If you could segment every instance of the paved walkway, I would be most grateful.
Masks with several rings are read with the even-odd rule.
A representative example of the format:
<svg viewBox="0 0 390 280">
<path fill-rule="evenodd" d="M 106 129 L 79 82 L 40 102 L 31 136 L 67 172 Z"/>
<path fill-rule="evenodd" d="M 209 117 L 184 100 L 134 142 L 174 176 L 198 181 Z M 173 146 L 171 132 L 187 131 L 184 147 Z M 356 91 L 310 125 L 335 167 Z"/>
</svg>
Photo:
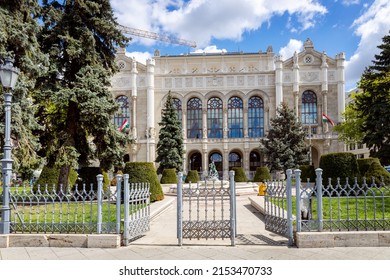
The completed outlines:
<svg viewBox="0 0 390 280">
<path fill-rule="evenodd" d="M 251 206 L 247 195 L 237 196 L 237 229 L 238 235 L 235 247 L 230 246 L 230 240 L 183 240 L 183 246 L 177 246 L 176 231 L 176 198 L 167 196 L 164 201 L 152 205 L 152 212 L 160 211 L 168 204 L 173 204 L 160 215 L 152 220 L 150 232 L 137 240 L 127 247 L 123 247 L 116 249 L 66 248 L 26 248 L 22 247 L 0 248 L 0 260 L 44 260 L 48 259 L 53 260 L 133 260 L 253 260 L 261 259 L 270 260 L 390 260 L 390 247 L 354 248 L 349 247 L 343 248 L 301 249 L 287 246 L 287 239 L 268 232 L 264 228 L 263 217 Z"/>
</svg>

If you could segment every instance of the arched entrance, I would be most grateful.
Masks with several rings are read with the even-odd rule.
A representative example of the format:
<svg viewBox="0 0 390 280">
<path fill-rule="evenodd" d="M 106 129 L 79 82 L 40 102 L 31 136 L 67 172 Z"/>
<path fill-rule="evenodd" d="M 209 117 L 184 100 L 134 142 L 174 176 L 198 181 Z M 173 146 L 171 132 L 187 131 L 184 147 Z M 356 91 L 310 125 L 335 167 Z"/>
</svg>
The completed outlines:
<svg viewBox="0 0 390 280">
<path fill-rule="evenodd" d="M 250 154 L 249 159 L 250 157 L 250 171 L 256 171 L 257 167 L 260 167 L 261 165 L 261 158 L 259 152 L 255 151 L 252 151 Z"/>
<path fill-rule="evenodd" d="M 201 172 L 202 164 L 202 157 L 200 152 L 195 152 L 191 154 L 189 158 L 189 170 L 195 170 L 199 172 Z"/>
<path fill-rule="evenodd" d="M 223 157 L 221 153 L 217 152 L 211 152 L 209 158 L 209 163 L 214 162 L 216 168 L 218 172 L 220 179 L 223 175 Z"/>
<path fill-rule="evenodd" d="M 230 170 L 234 167 L 242 167 L 242 158 L 241 154 L 235 151 L 234 151 L 230 153 L 229 154 L 229 170 Z"/>
</svg>

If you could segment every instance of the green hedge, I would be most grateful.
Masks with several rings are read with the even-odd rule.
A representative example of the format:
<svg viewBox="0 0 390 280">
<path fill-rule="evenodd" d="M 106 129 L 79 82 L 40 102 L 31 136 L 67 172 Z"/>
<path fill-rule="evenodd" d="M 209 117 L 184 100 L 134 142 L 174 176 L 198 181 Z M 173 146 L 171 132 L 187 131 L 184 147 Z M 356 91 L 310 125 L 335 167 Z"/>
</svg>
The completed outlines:
<svg viewBox="0 0 390 280">
<path fill-rule="evenodd" d="M 235 182 L 248 182 L 248 180 L 244 170 L 242 167 L 233 167 L 232 170 L 235 171 L 235 177 L 234 175 Z"/>
<path fill-rule="evenodd" d="M 332 178 L 332 185 L 335 186 L 337 182 L 337 178 L 340 178 L 340 184 L 344 185 L 348 176 L 350 183 L 355 177 L 359 178 L 360 176 L 359 170 L 356 158 L 354 154 L 345 152 L 343 153 L 331 153 L 322 155 L 320 159 L 320 168 L 324 170 L 322 176 L 324 186 L 328 186 L 328 178 Z"/>
<path fill-rule="evenodd" d="M 189 170 L 187 175 L 185 179 L 185 183 L 189 183 L 189 182 L 193 183 L 197 183 L 200 179 L 198 173 L 198 171 L 196 170 Z"/>
<path fill-rule="evenodd" d="M 164 199 L 164 194 L 157 175 L 156 170 L 152 162 L 126 162 L 123 172 L 125 174 L 129 174 L 129 183 L 135 183 L 150 182 L 150 190 L 151 194 L 150 198 L 151 202 L 162 200 Z"/>
<path fill-rule="evenodd" d="M 178 180 L 176 174 L 176 169 L 164 169 L 162 173 L 162 178 L 161 176 L 160 183 L 163 184 L 177 184 Z"/>
<path fill-rule="evenodd" d="M 255 175 L 253 181 L 254 182 L 262 182 L 266 180 L 271 180 L 272 178 L 269 170 L 268 167 L 264 166 L 262 167 L 257 167 L 256 170 Z"/>
<path fill-rule="evenodd" d="M 52 167 L 44 166 L 40 175 L 38 179 L 34 185 L 34 190 L 37 190 L 38 185 L 42 187 L 46 186 L 46 185 L 50 188 L 51 188 L 58 185 L 58 180 L 60 172 L 60 168 L 58 167 Z M 74 170 L 70 170 L 69 176 L 68 179 L 68 183 L 71 188 L 73 188 L 75 184 L 78 177 L 78 173 Z"/>
<path fill-rule="evenodd" d="M 378 162 L 376 163 L 380 164 L 380 162 L 378 158 L 366 158 L 362 159 L 357 159 L 357 161 L 360 173 L 361 176 L 364 177 L 366 173 L 369 169 L 373 162 Z"/>
<path fill-rule="evenodd" d="M 97 175 L 102 174 L 103 176 L 103 192 L 107 192 L 108 189 L 110 184 L 107 173 L 103 171 L 100 167 L 83 167 L 78 170 L 79 177 L 78 184 L 78 189 L 81 190 L 83 189 L 83 185 L 85 184 L 85 190 L 87 191 L 91 190 L 91 186 L 93 191 L 97 191 L 98 186 L 97 181 Z"/>
<path fill-rule="evenodd" d="M 313 165 L 302 165 L 301 167 L 300 165 L 301 175 L 301 182 L 307 182 L 307 179 L 309 179 L 309 182 L 315 182 L 316 178 L 315 169 Z"/>
<path fill-rule="evenodd" d="M 375 179 L 375 183 L 379 185 L 382 181 L 382 176 L 386 184 L 387 183 L 388 183 L 390 179 L 390 173 L 379 163 L 379 159 L 377 163 L 377 161 L 373 161 L 371 165 L 365 174 L 367 184 L 370 185 L 372 184 L 372 177 L 376 178 Z"/>
</svg>

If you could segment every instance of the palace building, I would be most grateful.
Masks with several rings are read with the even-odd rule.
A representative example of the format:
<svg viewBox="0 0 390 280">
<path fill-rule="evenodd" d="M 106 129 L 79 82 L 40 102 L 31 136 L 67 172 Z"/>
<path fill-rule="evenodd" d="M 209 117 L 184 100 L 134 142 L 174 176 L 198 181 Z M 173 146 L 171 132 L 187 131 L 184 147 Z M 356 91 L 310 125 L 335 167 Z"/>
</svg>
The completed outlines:
<svg viewBox="0 0 390 280">
<path fill-rule="evenodd" d="M 226 178 L 231 167 L 242 166 L 250 178 L 258 166 L 264 165 L 265 160 L 259 149 L 260 139 L 266 136 L 270 126 L 270 119 L 274 117 L 278 106 L 285 101 L 296 113 L 297 117 L 308 131 L 307 142 L 310 147 L 309 159 L 317 168 L 321 154 L 344 151 L 344 144 L 338 142 L 330 124 L 322 122 L 322 114 L 327 115 L 335 123 L 340 122 L 345 106 L 345 85 L 344 70 L 345 56 L 342 52 L 334 58 L 328 57 L 325 52 L 318 52 L 309 38 L 304 44 L 304 50 L 286 59 L 275 55 L 271 46 L 265 52 L 251 53 L 237 53 L 162 55 L 156 50 L 153 59 L 147 60 L 146 65 L 126 56 L 123 49 L 118 49 L 116 61 L 121 71 L 113 77 L 111 92 L 121 108 L 114 118 L 115 123 L 119 128 L 126 118 L 130 124 L 129 135 L 134 141 L 128 146 L 125 161 L 155 161 L 161 111 L 164 106 L 168 92 L 171 91 L 178 116 L 182 123 L 185 152 L 183 171 L 196 170 L 202 173 L 207 172 L 210 161 L 214 162 L 221 177 Z"/>
</svg>

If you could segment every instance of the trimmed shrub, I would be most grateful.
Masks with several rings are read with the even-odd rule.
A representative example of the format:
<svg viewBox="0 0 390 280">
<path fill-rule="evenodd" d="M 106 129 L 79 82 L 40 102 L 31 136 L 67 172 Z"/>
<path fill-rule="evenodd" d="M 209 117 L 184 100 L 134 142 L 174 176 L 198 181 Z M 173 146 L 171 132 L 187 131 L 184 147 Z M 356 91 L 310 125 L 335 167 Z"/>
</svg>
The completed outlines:
<svg viewBox="0 0 390 280">
<path fill-rule="evenodd" d="M 127 162 L 124 168 L 123 173 L 125 174 L 129 174 L 129 183 L 135 183 L 150 182 L 150 190 L 151 194 L 150 199 L 151 202 L 162 200 L 164 199 L 164 194 L 157 175 L 156 170 L 152 162 Z"/>
<path fill-rule="evenodd" d="M 60 169 L 61 168 L 53 166 L 55 167 L 44 166 L 40 175 L 34 186 L 34 191 L 36 191 L 38 185 L 42 187 L 46 186 L 46 185 L 50 188 L 51 188 L 58 185 L 58 178 L 60 173 Z M 73 187 L 75 184 L 78 177 L 78 173 L 74 170 L 70 170 L 68 181 L 69 186 Z"/>
<path fill-rule="evenodd" d="M 254 177 L 253 182 L 262 182 L 266 180 L 271 180 L 271 178 L 272 178 L 269 170 L 267 166 L 262 166 L 264 167 L 258 167 L 256 168 L 256 172 Z"/>
<path fill-rule="evenodd" d="M 248 180 L 244 170 L 242 167 L 233 167 L 232 170 L 235 171 L 235 177 L 234 175 L 235 182 L 248 182 Z"/>
<path fill-rule="evenodd" d="M 359 178 L 360 175 L 356 158 L 352 153 L 344 152 L 340 153 L 331 153 L 322 155 L 320 159 L 320 168 L 324 170 L 322 175 L 323 181 L 325 188 L 328 184 L 328 179 L 331 178 L 332 185 L 335 186 L 337 183 L 337 178 L 340 178 L 340 184 L 343 185 L 346 183 L 346 178 L 349 177 L 349 182 L 353 181 L 355 177 Z"/>
<path fill-rule="evenodd" d="M 302 165 L 301 167 L 300 165 L 301 175 L 301 182 L 307 182 L 307 179 L 309 179 L 309 182 L 315 182 L 316 178 L 315 169 L 313 165 Z"/>
<path fill-rule="evenodd" d="M 103 192 L 107 192 L 107 191 L 109 187 L 109 182 L 107 173 L 103 171 L 100 167 L 83 167 L 78 170 L 80 180 L 78 182 L 78 189 L 82 191 L 83 185 L 84 183 L 85 185 L 85 189 L 87 192 L 91 190 L 97 191 L 98 187 L 97 180 L 97 175 L 102 174 L 104 177 L 106 173 L 107 177 L 105 181 L 103 176 L 103 191 Z"/>
<path fill-rule="evenodd" d="M 189 182 L 193 183 L 197 183 L 200 179 L 198 173 L 198 171 L 196 170 L 189 170 L 187 175 L 185 179 L 185 183 L 189 183 Z"/>
<path fill-rule="evenodd" d="M 372 177 L 376 178 L 375 179 L 375 182 L 378 186 L 382 181 L 382 176 L 386 184 L 390 179 L 390 174 L 379 162 L 375 161 L 373 161 L 371 165 L 365 174 L 367 184 L 370 185 L 372 184 Z"/>
<path fill-rule="evenodd" d="M 161 176 L 160 183 L 163 184 L 177 184 L 178 180 L 177 179 L 176 173 L 176 169 L 164 169 L 162 173 L 162 178 Z"/>
<path fill-rule="evenodd" d="M 362 159 L 357 159 L 357 161 L 360 173 L 361 176 L 364 177 L 366 173 L 369 169 L 373 162 L 378 162 L 376 163 L 380 164 L 380 162 L 378 158 L 366 158 Z"/>
</svg>

